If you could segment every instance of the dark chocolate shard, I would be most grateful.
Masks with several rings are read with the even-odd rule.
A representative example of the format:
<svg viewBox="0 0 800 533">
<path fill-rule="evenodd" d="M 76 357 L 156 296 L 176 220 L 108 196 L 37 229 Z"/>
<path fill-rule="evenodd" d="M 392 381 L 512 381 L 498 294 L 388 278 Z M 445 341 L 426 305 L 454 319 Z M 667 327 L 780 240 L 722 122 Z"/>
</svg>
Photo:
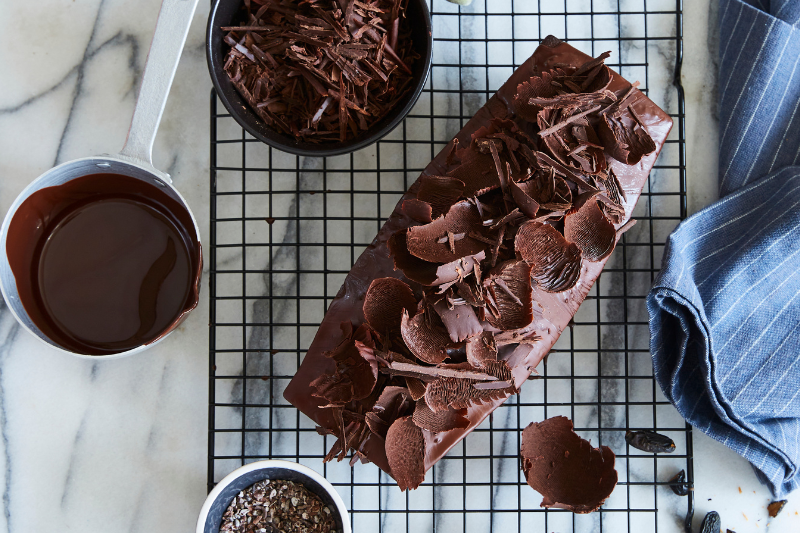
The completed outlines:
<svg viewBox="0 0 800 533">
<path fill-rule="evenodd" d="M 630 87 L 626 94 L 603 112 L 602 119 L 598 123 L 598 133 L 607 153 L 617 160 L 629 165 L 637 164 L 642 158 L 656 150 L 655 142 L 646 130 L 642 121 L 630 103 L 639 92 L 635 85 Z"/>
<path fill-rule="evenodd" d="M 417 199 L 409 199 L 403 201 L 402 207 L 402 211 L 414 221 L 423 224 L 431 223 L 433 219 L 433 210 L 431 205 L 424 201 Z"/>
<path fill-rule="evenodd" d="M 402 338 L 411 352 L 419 359 L 430 364 L 439 364 L 447 358 L 447 346 L 451 343 L 449 335 L 437 313 L 429 308 L 423 308 L 416 313 L 413 318 L 409 318 L 409 314 L 405 310 L 402 317 L 401 328 Z"/>
<path fill-rule="evenodd" d="M 476 367 L 482 366 L 486 361 L 493 360 L 497 360 L 498 351 L 493 332 L 485 331 L 480 335 L 470 338 L 466 344 L 466 351 L 467 361 L 472 365 Z"/>
<path fill-rule="evenodd" d="M 526 262 L 532 266 L 531 275 L 542 289 L 548 292 L 559 292 L 567 290 L 575 286 L 580 275 L 581 263 L 581 252 L 577 245 L 568 241 L 551 225 L 534 221 L 530 221 L 519 228 L 515 240 L 515 248 Z"/>
<path fill-rule="evenodd" d="M 366 322 L 376 331 L 389 337 L 399 337 L 402 317 L 404 311 L 411 316 L 416 312 L 417 301 L 410 287 L 404 282 L 396 278 L 377 278 L 371 282 L 364 299 L 363 309 Z"/>
<path fill-rule="evenodd" d="M 482 194 L 494 189 L 501 187 L 495 172 L 494 162 L 491 155 L 481 153 L 475 150 L 467 148 L 458 148 L 457 153 L 461 161 L 459 165 L 447 173 L 447 176 L 457 179 L 465 185 L 463 192 L 463 196 L 470 197 L 478 194 Z"/>
<path fill-rule="evenodd" d="M 568 241 L 575 243 L 580 250 L 584 258 L 589 261 L 599 261 L 610 255 L 616 245 L 616 232 L 612 223 L 608 220 L 600 209 L 596 200 L 592 198 L 581 206 L 575 211 L 566 215 L 564 223 L 564 235 Z"/>
<path fill-rule="evenodd" d="M 558 94 L 558 87 L 553 84 L 554 76 L 563 76 L 564 72 L 560 70 L 544 71 L 538 76 L 533 76 L 528 80 L 518 85 L 512 104 L 517 115 L 521 118 L 529 122 L 536 123 L 538 113 L 542 107 L 530 103 L 531 98 L 552 98 Z"/>
<path fill-rule="evenodd" d="M 521 184 L 517 183 L 512 180 L 508 185 L 514 202 L 522 213 L 531 218 L 536 218 L 538 212 L 540 207 L 539 203 L 533 198 L 532 194 L 535 194 L 532 189 L 533 184 L 530 180 Z"/>
<path fill-rule="evenodd" d="M 374 348 L 374 341 L 369 328 L 365 323 L 355 330 L 350 322 L 342 322 L 341 327 L 343 334 L 343 339 L 334 350 L 325 354 L 336 362 L 336 370 L 332 373 L 323 374 L 311 382 L 314 396 L 327 400 L 329 406 L 341 406 L 355 400 L 360 400 L 369 396 L 376 384 L 378 375 L 377 362 L 374 358 L 370 361 L 365 356 L 368 349 Z"/>
<path fill-rule="evenodd" d="M 542 209 L 550 211 L 566 211 L 572 207 L 572 192 L 565 180 L 551 169 L 549 172 L 541 172 L 529 180 L 518 184 L 522 191 L 539 203 Z"/>
<path fill-rule="evenodd" d="M 386 386 L 370 412 L 366 413 L 365 417 L 365 421 L 371 432 L 385 440 L 388 430 L 394 421 L 401 417 L 406 415 L 410 409 L 414 404 L 411 398 L 409 391 L 404 387 L 392 386 Z"/>
<path fill-rule="evenodd" d="M 559 416 L 536 423 L 532 423 L 523 431 L 521 449 L 522 467 L 529 485 L 543 496 L 541 506 L 546 508 L 555 507 L 569 510 L 576 513 L 589 513 L 599 508 L 612 492 L 617 482 L 617 473 L 614 467 L 615 459 L 614 453 L 607 447 L 593 448 L 590 443 L 574 432 L 572 423 L 567 417 Z"/>
<path fill-rule="evenodd" d="M 531 277 L 531 266 L 524 261 L 511 260 L 500 265 L 491 271 L 484 283 L 487 295 L 486 299 L 489 311 L 486 315 L 487 321 L 493 326 L 501 330 L 521 329 L 529 325 L 533 319 L 533 307 Z"/>
<path fill-rule="evenodd" d="M 430 409 L 424 400 L 417 400 L 416 407 L 413 416 L 413 422 L 421 428 L 436 433 L 444 432 L 456 429 L 463 429 L 469 426 L 469 422 L 466 409 L 450 409 L 434 412 Z"/>
<path fill-rule="evenodd" d="M 451 308 L 448 304 L 446 300 L 441 300 L 432 306 L 436 312 L 440 317 L 449 334 L 451 342 L 461 342 L 469 338 L 482 333 L 483 328 L 474 310 L 471 305 L 456 305 Z"/>
<path fill-rule="evenodd" d="M 419 379 L 406 376 L 405 379 L 409 392 L 413 400 L 416 401 L 424 397 L 426 389 L 426 384 Z"/>
<path fill-rule="evenodd" d="M 484 251 L 443 264 L 426 261 L 412 255 L 407 248 L 407 231 L 400 231 L 390 237 L 387 244 L 391 255 L 394 261 L 394 268 L 403 272 L 406 278 L 422 285 L 429 286 L 447 284 L 460 280 L 469 275 L 474 269 L 474 265 L 485 259 L 486 255 Z"/>
<path fill-rule="evenodd" d="M 435 219 L 447 213 L 452 205 L 456 203 L 462 195 L 465 189 L 465 183 L 457 178 L 442 176 L 422 176 L 419 180 L 420 186 L 417 195 L 417 199 L 425 202 L 431 205 L 432 209 L 432 218 Z"/>
<path fill-rule="evenodd" d="M 453 205 L 447 214 L 435 220 L 429 224 L 409 228 L 406 238 L 406 242 L 409 252 L 414 256 L 425 261 L 437 263 L 446 263 L 454 261 L 463 257 L 476 254 L 486 248 L 486 244 L 467 235 L 472 231 L 481 230 L 482 222 L 480 215 L 474 205 L 467 201 L 462 201 Z M 455 239 L 454 235 L 462 235 L 461 239 Z"/>
<path fill-rule="evenodd" d="M 387 432 L 385 442 L 386 454 L 391 472 L 401 491 L 417 488 L 424 480 L 425 475 L 424 460 L 425 443 L 422 431 L 413 421 L 411 415 L 396 419 Z"/>
</svg>

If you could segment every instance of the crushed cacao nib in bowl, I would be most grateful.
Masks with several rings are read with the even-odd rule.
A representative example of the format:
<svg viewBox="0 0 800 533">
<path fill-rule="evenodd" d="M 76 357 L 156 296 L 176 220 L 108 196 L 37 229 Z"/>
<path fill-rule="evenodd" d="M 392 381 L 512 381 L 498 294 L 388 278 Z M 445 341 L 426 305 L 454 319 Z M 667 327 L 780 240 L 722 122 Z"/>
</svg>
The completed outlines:
<svg viewBox="0 0 800 533">
<path fill-rule="evenodd" d="M 341 497 L 325 478 L 310 468 L 291 462 L 276 460 L 267 460 L 247 464 L 228 475 L 209 493 L 198 518 L 196 533 L 270 533 L 278 531 L 285 533 L 352 533 L 348 512 Z"/>
<path fill-rule="evenodd" d="M 210 73 L 219 98 L 237 122 L 251 135 L 277 149 L 303 156 L 328 156 L 351 152 L 376 142 L 397 126 L 415 104 L 426 82 L 432 55 L 432 38 L 430 14 L 424 0 L 246 0 L 217 0 L 212 8 L 207 29 L 207 56 Z"/>
</svg>

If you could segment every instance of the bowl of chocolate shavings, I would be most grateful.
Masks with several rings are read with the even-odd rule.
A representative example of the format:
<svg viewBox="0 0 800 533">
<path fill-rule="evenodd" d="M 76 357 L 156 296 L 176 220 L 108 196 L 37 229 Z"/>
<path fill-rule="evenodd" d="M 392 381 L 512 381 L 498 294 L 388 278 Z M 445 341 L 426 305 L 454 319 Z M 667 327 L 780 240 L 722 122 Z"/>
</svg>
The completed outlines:
<svg viewBox="0 0 800 533">
<path fill-rule="evenodd" d="M 218 96 L 233 118 L 252 136 L 277 149 L 302 156 L 329 156 L 352 152 L 376 142 L 395 128 L 414 106 L 426 82 L 432 59 L 432 31 L 430 14 L 425 0 L 217 0 L 211 10 L 208 23 L 206 48 L 209 71 Z"/>
<path fill-rule="evenodd" d="M 342 499 L 331 484 L 322 476 L 312 469 L 296 463 L 279 460 L 266 460 L 247 464 L 234 471 L 219 482 L 209 494 L 202 508 L 196 527 L 196 533 L 268 533 L 272 532 L 293 533 L 352 533 L 348 512 Z"/>
</svg>

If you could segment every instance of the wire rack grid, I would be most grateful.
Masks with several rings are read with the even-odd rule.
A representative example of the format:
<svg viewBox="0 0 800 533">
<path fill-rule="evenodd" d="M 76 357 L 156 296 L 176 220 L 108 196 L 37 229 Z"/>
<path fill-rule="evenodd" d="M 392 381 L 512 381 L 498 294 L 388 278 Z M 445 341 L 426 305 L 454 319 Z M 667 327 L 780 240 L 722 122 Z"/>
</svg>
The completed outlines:
<svg viewBox="0 0 800 533">
<path fill-rule="evenodd" d="M 691 429 L 662 395 L 652 376 L 645 295 L 658 270 L 666 237 L 686 214 L 684 103 L 679 81 L 682 50 L 682 1 L 672 0 L 477 0 L 466 9 L 442 0 L 429 0 L 434 26 L 434 60 L 426 88 L 406 120 L 382 141 L 353 154 L 322 159 L 296 157 L 265 146 L 244 132 L 211 94 L 210 378 L 208 489 L 240 465 L 269 457 L 297 461 L 325 474 L 349 505 L 354 532 L 447 532 L 596 531 L 605 532 L 682 531 L 691 518 L 694 496 L 674 496 L 666 482 L 681 469 L 693 484 Z M 313 423 L 283 399 L 282 392 L 296 371 L 327 309 L 352 265 L 392 211 L 398 199 L 429 162 L 549 33 L 592 55 L 611 50 L 609 65 L 630 80 L 639 80 L 643 91 L 674 118 L 675 125 L 633 214 L 639 223 L 625 235 L 585 302 L 540 369 L 543 378 L 528 383 L 434 467 L 419 490 L 401 493 L 392 479 L 372 465 L 321 462 L 333 441 L 316 433 Z M 619 484 L 601 510 L 588 516 L 539 508 L 540 496 L 525 484 L 518 458 L 520 431 L 531 422 L 558 415 L 570 416 L 578 433 L 595 444 L 607 445 L 616 453 Z M 625 445 L 626 429 L 653 429 L 673 437 L 677 451 L 665 457 L 646 454 Z"/>
</svg>

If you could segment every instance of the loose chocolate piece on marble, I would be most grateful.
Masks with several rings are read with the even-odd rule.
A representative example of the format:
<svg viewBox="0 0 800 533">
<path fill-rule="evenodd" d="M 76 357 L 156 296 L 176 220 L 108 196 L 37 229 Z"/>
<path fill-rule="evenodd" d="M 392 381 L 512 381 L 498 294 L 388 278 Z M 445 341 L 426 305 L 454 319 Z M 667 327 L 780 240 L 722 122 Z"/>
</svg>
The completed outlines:
<svg viewBox="0 0 800 533">
<path fill-rule="evenodd" d="M 522 467 L 529 485 L 543 496 L 541 506 L 566 509 L 576 513 L 589 513 L 599 508 L 612 492 L 617 482 L 614 453 L 607 447 L 593 448 L 591 444 L 574 432 L 572 423 L 567 417 L 557 416 L 538 423 L 531 423 L 522 433 L 521 455 Z"/>
<path fill-rule="evenodd" d="M 686 481 L 686 475 L 685 470 L 681 470 L 674 476 L 669 481 L 669 486 L 673 493 L 679 496 L 685 496 L 689 494 L 691 490 L 690 486 Z"/>
<path fill-rule="evenodd" d="M 645 452 L 652 453 L 670 453 L 675 452 L 676 446 L 673 440 L 667 436 L 648 430 L 641 430 L 637 431 L 626 431 L 625 439 L 628 445 Z"/>
</svg>

